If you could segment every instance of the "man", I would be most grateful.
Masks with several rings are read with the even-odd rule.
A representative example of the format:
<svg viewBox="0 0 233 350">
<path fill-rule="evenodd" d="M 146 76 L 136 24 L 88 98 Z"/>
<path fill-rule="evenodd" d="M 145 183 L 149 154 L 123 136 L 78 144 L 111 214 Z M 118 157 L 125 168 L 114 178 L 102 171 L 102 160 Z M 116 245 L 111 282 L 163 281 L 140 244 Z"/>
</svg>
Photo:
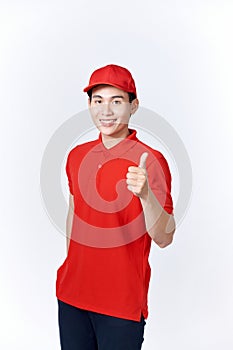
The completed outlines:
<svg viewBox="0 0 233 350">
<path fill-rule="evenodd" d="M 89 95 L 88 106 L 94 123 L 100 132 L 99 139 L 74 147 L 70 152 L 67 159 L 66 170 L 70 188 L 69 209 L 67 219 L 67 258 L 58 271 L 57 280 L 57 295 L 59 307 L 59 322 L 61 350 L 133 350 L 142 348 L 145 320 L 148 315 L 147 298 L 150 276 L 150 269 L 148 258 L 152 239 L 161 248 L 171 244 L 175 228 L 171 190 L 171 177 L 168 165 L 162 154 L 137 139 L 136 131 L 129 128 L 128 124 L 131 116 L 137 111 L 139 103 L 134 80 L 131 74 L 126 68 L 111 64 L 94 71 L 90 78 L 89 85 L 83 90 Z"/>
</svg>

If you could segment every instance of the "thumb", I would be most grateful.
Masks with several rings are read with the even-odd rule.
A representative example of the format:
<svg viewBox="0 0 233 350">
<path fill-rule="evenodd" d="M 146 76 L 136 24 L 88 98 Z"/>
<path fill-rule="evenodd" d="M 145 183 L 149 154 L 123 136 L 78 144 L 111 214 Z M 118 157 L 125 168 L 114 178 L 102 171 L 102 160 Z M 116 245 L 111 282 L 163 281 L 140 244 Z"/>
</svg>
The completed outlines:
<svg viewBox="0 0 233 350">
<path fill-rule="evenodd" d="M 146 162 L 148 155 L 147 151 L 146 153 L 145 151 L 141 156 L 140 158 L 139 167 L 145 169 L 146 169 Z"/>
</svg>

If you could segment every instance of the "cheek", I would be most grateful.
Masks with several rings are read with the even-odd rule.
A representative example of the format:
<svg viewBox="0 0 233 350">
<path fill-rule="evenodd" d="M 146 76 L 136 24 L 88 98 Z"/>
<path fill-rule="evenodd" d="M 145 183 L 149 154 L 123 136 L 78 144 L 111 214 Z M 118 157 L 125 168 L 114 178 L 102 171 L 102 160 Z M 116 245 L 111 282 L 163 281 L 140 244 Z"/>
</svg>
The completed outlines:
<svg viewBox="0 0 233 350">
<path fill-rule="evenodd" d="M 125 114 L 120 117 L 122 118 L 120 118 L 123 123 L 128 124 L 128 123 L 130 119 L 130 115 L 128 111 L 127 110 L 127 114 L 126 112 Z"/>
<path fill-rule="evenodd" d="M 92 115 L 92 120 L 95 126 L 98 126 L 98 118 L 97 117 L 93 117 Z"/>
<path fill-rule="evenodd" d="M 123 110 L 119 111 L 119 113 L 115 113 L 115 115 L 119 114 L 118 115 L 122 121 L 123 120 L 127 122 L 128 121 L 129 121 L 131 110 L 130 108 L 126 108 Z"/>
<path fill-rule="evenodd" d="M 96 115 L 93 114 L 95 113 L 90 113 L 92 121 L 95 125 L 97 125 L 97 121 L 98 119 Z"/>
<path fill-rule="evenodd" d="M 90 108 L 89 111 L 92 118 L 94 120 L 97 118 L 99 113 L 98 114 L 98 109 L 96 108 Z"/>
</svg>

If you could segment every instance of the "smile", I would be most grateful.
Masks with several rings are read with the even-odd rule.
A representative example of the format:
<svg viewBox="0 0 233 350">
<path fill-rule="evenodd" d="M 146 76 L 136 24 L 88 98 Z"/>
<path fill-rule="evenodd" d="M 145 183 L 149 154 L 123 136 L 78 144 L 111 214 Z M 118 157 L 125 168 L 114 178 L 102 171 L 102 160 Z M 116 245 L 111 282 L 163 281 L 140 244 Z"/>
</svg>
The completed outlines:
<svg viewBox="0 0 233 350">
<path fill-rule="evenodd" d="M 101 119 L 99 120 L 102 124 L 102 122 L 105 123 L 112 123 L 116 122 L 117 119 Z"/>
<path fill-rule="evenodd" d="M 104 127 L 110 127 L 114 125 L 115 125 L 115 124 L 117 120 L 118 119 L 99 119 L 100 125 Z"/>
</svg>

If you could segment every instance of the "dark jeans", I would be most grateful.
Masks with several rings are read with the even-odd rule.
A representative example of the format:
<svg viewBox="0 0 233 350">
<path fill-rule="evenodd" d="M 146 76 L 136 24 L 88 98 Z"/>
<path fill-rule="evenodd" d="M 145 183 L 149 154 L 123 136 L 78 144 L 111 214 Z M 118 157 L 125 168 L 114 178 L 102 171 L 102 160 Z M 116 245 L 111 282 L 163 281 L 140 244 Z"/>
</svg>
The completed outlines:
<svg viewBox="0 0 233 350">
<path fill-rule="evenodd" d="M 115 317 L 101 314 L 90 311 L 80 309 L 58 300 L 59 312 L 59 324 L 61 348 L 63 350 L 140 350 L 143 342 L 144 327 L 146 323 L 142 315 L 140 322 Z"/>
</svg>

